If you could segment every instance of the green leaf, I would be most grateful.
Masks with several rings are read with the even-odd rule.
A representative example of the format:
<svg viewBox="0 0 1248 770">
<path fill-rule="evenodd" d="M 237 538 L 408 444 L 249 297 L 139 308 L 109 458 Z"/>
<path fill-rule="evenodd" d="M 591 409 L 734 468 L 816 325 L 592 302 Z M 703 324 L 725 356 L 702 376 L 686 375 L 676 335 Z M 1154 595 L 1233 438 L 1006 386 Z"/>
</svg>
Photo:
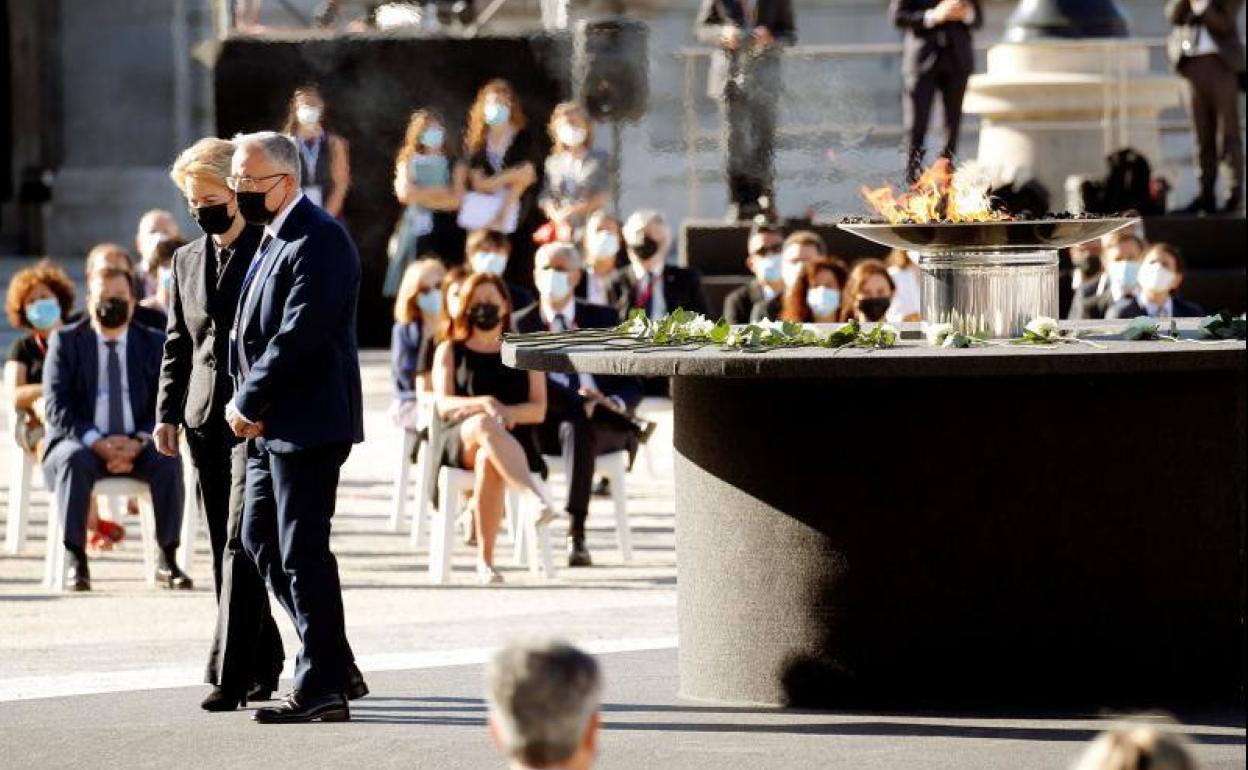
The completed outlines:
<svg viewBox="0 0 1248 770">
<path fill-rule="evenodd" d="M 1139 316 L 1131 321 L 1121 334 L 1125 340 L 1136 341 L 1157 339 L 1159 327 L 1158 321 L 1147 316 Z"/>
<path fill-rule="evenodd" d="M 712 342 L 721 344 L 727 341 L 731 328 L 727 320 L 721 317 L 709 334 L 710 339 Z"/>
</svg>

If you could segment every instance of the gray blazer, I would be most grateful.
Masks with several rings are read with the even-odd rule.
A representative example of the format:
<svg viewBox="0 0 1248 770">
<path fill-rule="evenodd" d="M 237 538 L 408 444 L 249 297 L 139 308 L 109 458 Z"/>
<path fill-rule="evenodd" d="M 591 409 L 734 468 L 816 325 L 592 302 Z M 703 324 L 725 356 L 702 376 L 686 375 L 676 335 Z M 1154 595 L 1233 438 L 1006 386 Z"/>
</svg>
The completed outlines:
<svg viewBox="0 0 1248 770">
<path fill-rule="evenodd" d="M 1237 17 L 1243 5 L 1243 0 L 1212 0 L 1204 12 L 1199 15 L 1193 12 L 1189 0 L 1168 0 L 1165 8 L 1167 17 L 1173 28 L 1168 40 L 1167 52 L 1172 63 L 1176 68 L 1184 56 L 1195 49 L 1201 28 L 1207 29 L 1217 49 L 1217 54 L 1233 72 L 1243 72 L 1245 68 L 1245 50 L 1237 30 Z"/>
</svg>

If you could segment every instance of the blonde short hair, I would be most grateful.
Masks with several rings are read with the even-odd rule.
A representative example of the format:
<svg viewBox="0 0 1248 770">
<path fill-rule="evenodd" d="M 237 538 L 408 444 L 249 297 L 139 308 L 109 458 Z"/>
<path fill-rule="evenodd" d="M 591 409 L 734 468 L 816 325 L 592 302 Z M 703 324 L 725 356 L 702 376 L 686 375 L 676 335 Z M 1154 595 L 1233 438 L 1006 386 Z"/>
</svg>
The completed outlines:
<svg viewBox="0 0 1248 770">
<path fill-rule="evenodd" d="M 235 148 L 233 142 L 211 137 L 199 140 L 180 154 L 175 161 L 170 171 L 171 178 L 180 191 L 185 189 L 187 180 L 194 177 L 208 180 L 224 185 L 231 172 L 231 163 Z"/>
<path fill-rule="evenodd" d="M 1103 733 L 1094 740 L 1076 763 L 1072 766 L 1072 770 L 1196 770 L 1197 766 L 1181 740 L 1175 736 L 1159 732 L 1152 727 L 1121 727 Z"/>
</svg>

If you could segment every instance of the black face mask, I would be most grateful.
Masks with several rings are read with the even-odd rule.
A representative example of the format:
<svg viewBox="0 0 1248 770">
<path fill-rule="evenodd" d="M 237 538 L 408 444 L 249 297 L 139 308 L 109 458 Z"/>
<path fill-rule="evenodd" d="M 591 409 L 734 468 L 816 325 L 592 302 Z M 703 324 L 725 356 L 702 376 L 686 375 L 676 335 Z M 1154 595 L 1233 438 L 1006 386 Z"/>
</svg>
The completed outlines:
<svg viewBox="0 0 1248 770">
<path fill-rule="evenodd" d="M 267 193 L 263 192 L 238 192 L 236 195 L 239 212 L 248 223 L 256 225 L 267 225 L 275 218 L 276 212 L 270 211 L 267 207 L 265 200 Z"/>
<path fill-rule="evenodd" d="M 118 297 L 113 297 L 100 300 L 95 308 L 95 317 L 104 329 L 116 329 L 126 324 L 129 319 L 130 311 L 128 300 Z"/>
<path fill-rule="evenodd" d="M 499 326 L 501 319 L 501 310 L 498 305 L 491 303 L 477 303 L 468 308 L 467 317 L 472 326 L 482 331 L 489 331 Z"/>
<path fill-rule="evenodd" d="M 645 236 L 642 243 L 630 246 L 631 253 L 637 258 L 643 261 L 648 260 L 654 256 L 659 250 L 659 243 L 649 236 Z"/>
<path fill-rule="evenodd" d="M 235 215 L 230 214 L 228 210 L 228 202 L 220 204 L 189 208 L 190 214 L 204 233 L 208 235 L 219 235 L 227 232 L 234 223 Z"/>
<path fill-rule="evenodd" d="M 876 297 L 859 300 L 858 305 L 859 309 L 868 320 L 873 322 L 877 322 L 883 319 L 891 303 L 891 298 L 887 297 Z"/>
</svg>

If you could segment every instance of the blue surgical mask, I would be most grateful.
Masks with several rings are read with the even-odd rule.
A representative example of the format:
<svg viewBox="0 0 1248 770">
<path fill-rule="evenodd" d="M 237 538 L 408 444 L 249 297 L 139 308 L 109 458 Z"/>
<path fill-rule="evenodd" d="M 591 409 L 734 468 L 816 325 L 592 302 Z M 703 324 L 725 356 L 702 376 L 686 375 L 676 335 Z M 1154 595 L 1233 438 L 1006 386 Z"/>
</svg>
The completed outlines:
<svg viewBox="0 0 1248 770">
<path fill-rule="evenodd" d="M 807 305 L 815 316 L 830 316 L 840 308 L 840 290 L 818 285 L 808 290 L 806 296 Z"/>
<path fill-rule="evenodd" d="M 507 262 L 507 257 L 503 254 L 499 252 L 483 251 L 478 251 L 473 256 L 471 261 L 474 272 L 500 275 L 504 272 Z"/>
<path fill-rule="evenodd" d="M 589 242 L 589 248 L 592 258 L 601 259 L 609 258 L 614 260 L 619 251 L 620 245 L 620 240 L 614 232 L 607 230 L 599 230 L 592 235 Z"/>
<path fill-rule="evenodd" d="M 430 289 L 419 294 L 417 301 L 418 307 L 422 313 L 428 316 L 435 316 L 439 314 L 442 307 L 442 296 L 440 290 L 436 289 Z"/>
<path fill-rule="evenodd" d="M 61 306 L 56 298 L 46 297 L 34 301 L 26 305 L 24 309 L 27 321 L 37 330 L 46 330 L 52 327 L 61 320 Z"/>
<path fill-rule="evenodd" d="M 491 126 L 498 126 L 507 123 L 510 118 L 510 110 L 507 104 L 499 102 L 489 102 L 484 106 L 483 115 L 486 123 Z"/>
<path fill-rule="evenodd" d="M 778 255 L 768 257 L 756 256 L 758 268 L 757 276 L 759 280 L 768 283 L 783 280 L 783 269 L 782 258 Z"/>
<path fill-rule="evenodd" d="M 1110 263 L 1107 269 L 1111 282 L 1114 286 L 1123 291 L 1130 290 L 1136 287 L 1139 267 L 1139 263 L 1135 261 L 1123 260 L 1117 260 Z"/>
<path fill-rule="evenodd" d="M 565 299 L 570 293 L 570 281 L 568 273 L 551 269 L 540 269 L 537 276 L 537 288 L 542 295 L 550 300 L 557 301 Z"/>
<path fill-rule="evenodd" d="M 431 126 L 423 131 L 421 135 L 421 144 L 430 149 L 441 149 L 445 138 L 445 133 L 443 128 L 439 126 Z"/>
</svg>

